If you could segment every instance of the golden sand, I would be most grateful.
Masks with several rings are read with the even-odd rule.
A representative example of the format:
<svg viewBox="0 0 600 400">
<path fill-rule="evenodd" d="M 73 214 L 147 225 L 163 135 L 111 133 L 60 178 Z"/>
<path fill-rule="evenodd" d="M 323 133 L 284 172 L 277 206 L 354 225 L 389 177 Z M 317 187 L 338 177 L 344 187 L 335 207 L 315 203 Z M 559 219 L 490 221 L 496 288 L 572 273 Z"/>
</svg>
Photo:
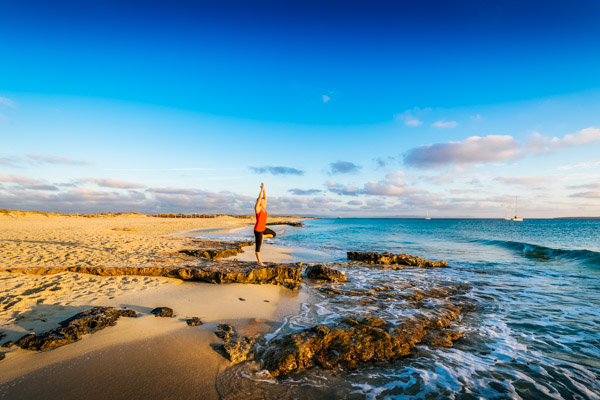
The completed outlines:
<svg viewBox="0 0 600 400">
<path fill-rule="evenodd" d="M 229 364 L 209 346 L 220 341 L 213 334 L 216 324 L 232 320 L 240 330 L 259 332 L 269 330 L 284 316 L 298 309 L 303 295 L 278 286 L 237 284 L 217 285 L 156 277 L 124 276 L 104 277 L 65 272 L 53 275 L 32 275 L 8 273 L 1 270 L 10 267 L 47 268 L 62 266 L 138 266 L 157 265 L 190 244 L 191 237 L 211 229 L 215 233 L 252 226 L 253 220 L 228 217 L 200 219 L 177 219 L 157 218 L 140 215 L 90 218 L 70 216 L 22 215 L 15 217 L 0 214 L 0 331 L 7 336 L 0 341 L 17 340 L 28 332 L 40 333 L 58 326 L 58 322 L 94 306 L 128 307 L 141 313 L 136 319 L 121 318 L 115 326 L 84 337 L 78 342 L 46 352 L 38 353 L 14 347 L 0 349 L 7 357 L 0 361 L 0 396 L 27 389 L 32 393 L 53 393 L 64 399 L 79 391 L 84 372 L 116 382 L 134 374 L 141 388 L 157 383 L 156 378 L 146 383 L 133 366 L 145 362 L 156 366 L 145 370 L 167 377 L 183 371 L 178 365 L 192 365 L 200 359 L 205 360 L 196 372 L 187 370 L 189 386 L 197 399 L 198 389 L 207 398 L 216 398 L 214 379 L 220 368 L 224 368 Z M 290 257 L 288 251 L 265 244 L 261 253 L 264 261 L 280 261 Z M 156 318 L 148 312 L 158 306 L 172 307 L 177 316 L 173 318 Z M 161 368 L 150 354 L 132 352 L 134 348 L 154 348 L 155 355 L 161 353 L 165 368 Z M 206 323 L 200 327 L 187 327 L 184 319 L 196 316 Z M 255 262 L 252 247 L 236 258 Z M 106 387 L 97 397 L 119 392 L 115 385 Z M 95 366 L 87 361 L 93 353 L 102 363 Z M 163 386 L 154 392 L 158 398 L 170 391 Z M 182 343 L 195 343 L 191 353 Z M 114 354 L 131 353 L 126 360 Z M 59 374 L 65 382 L 55 387 Z M 171 373 L 165 366 L 173 364 Z"/>
</svg>

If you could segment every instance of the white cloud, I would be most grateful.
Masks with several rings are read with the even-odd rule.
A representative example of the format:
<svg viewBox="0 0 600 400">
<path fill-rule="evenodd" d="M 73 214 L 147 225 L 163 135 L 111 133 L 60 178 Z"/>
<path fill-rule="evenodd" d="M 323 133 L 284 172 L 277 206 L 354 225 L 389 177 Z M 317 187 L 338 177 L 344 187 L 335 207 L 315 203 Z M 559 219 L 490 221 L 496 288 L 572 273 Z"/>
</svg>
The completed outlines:
<svg viewBox="0 0 600 400">
<path fill-rule="evenodd" d="M 385 175 L 385 179 L 377 182 L 371 181 L 365 184 L 363 191 L 364 194 L 386 196 L 404 196 L 422 192 L 422 190 L 407 187 L 404 180 L 405 174 L 403 171 L 396 171 L 396 172 Z"/>
<path fill-rule="evenodd" d="M 14 101 L 8 98 L 4 97 L 0 97 L 0 106 L 8 107 L 9 108 L 16 109 L 16 105 Z"/>
<path fill-rule="evenodd" d="M 531 139 L 527 142 L 527 148 L 535 153 L 542 154 L 557 151 L 564 148 L 591 144 L 597 141 L 600 141 L 600 128 L 589 127 L 572 134 L 567 134 L 562 139 L 557 137 L 549 138 L 537 132 L 534 132 Z"/>
<path fill-rule="evenodd" d="M 421 179 L 435 184 L 441 184 L 445 183 L 452 182 L 454 178 L 452 176 L 448 174 L 436 175 L 425 174 L 418 177 Z"/>
<path fill-rule="evenodd" d="M 379 157 L 375 159 L 374 160 L 376 164 L 376 169 L 383 168 L 384 168 L 396 162 L 396 158 L 389 156 L 387 157 Z"/>
<path fill-rule="evenodd" d="M 415 148 L 406 153 L 404 157 L 404 164 L 419 168 L 441 168 L 445 166 L 455 164 L 463 166 L 467 164 L 495 162 L 521 158 L 524 154 L 518 141 L 509 135 L 491 135 L 485 137 L 473 136 L 461 141 L 452 141 L 445 143 L 440 143 L 432 144 Z"/>
<path fill-rule="evenodd" d="M 600 182 L 591 182 L 593 183 L 589 183 L 577 185 L 568 186 L 569 188 L 576 189 L 591 189 L 600 190 Z"/>
<path fill-rule="evenodd" d="M 536 177 L 520 177 L 502 176 L 497 177 L 493 179 L 507 184 L 524 186 L 529 187 L 535 187 L 551 182 L 556 177 L 542 177 L 544 176 Z"/>
<path fill-rule="evenodd" d="M 327 95 L 322 95 L 322 99 L 323 103 L 327 103 L 328 102 L 331 100 L 331 97 Z"/>
<path fill-rule="evenodd" d="M 596 167 L 600 166 L 600 160 L 590 160 L 592 161 L 587 161 L 566 165 L 558 166 L 557 169 L 560 170 L 582 169 Z"/>
<path fill-rule="evenodd" d="M 0 182 L 22 183 L 31 183 L 35 181 L 34 179 L 27 177 L 19 175 L 8 175 L 0 174 Z"/>
<path fill-rule="evenodd" d="M 328 171 L 329 174 L 348 174 L 357 173 L 362 167 L 352 162 L 337 160 L 339 161 L 330 164 L 330 168 Z"/>
<path fill-rule="evenodd" d="M 83 178 L 78 180 L 78 182 L 84 182 L 93 183 L 99 186 L 103 187 L 112 188 L 127 189 L 146 188 L 146 185 L 139 183 L 132 182 L 128 182 L 117 179 L 90 178 Z"/>
<path fill-rule="evenodd" d="M 58 191 L 59 189 L 54 185 L 48 184 L 48 182 L 44 180 L 39 180 L 19 175 L 8 175 L 0 174 L 0 182 L 5 182 L 17 185 L 9 189 L 12 190 L 27 190 Z"/>
<path fill-rule="evenodd" d="M 414 108 L 394 115 L 395 120 L 403 122 L 405 126 L 416 127 L 422 125 L 421 117 L 432 110 L 428 108 L 422 109 L 416 107 Z"/>
<path fill-rule="evenodd" d="M 0 157 L 0 165 L 15 166 L 17 166 L 19 162 L 19 160 L 15 157 Z"/>
<path fill-rule="evenodd" d="M 459 125 L 458 124 L 456 121 L 448 121 L 440 120 L 432 124 L 432 127 L 439 128 L 454 128 Z"/>
<path fill-rule="evenodd" d="M 84 161 L 74 160 L 70 158 L 66 157 L 50 155 L 26 154 L 27 157 L 37 162 L 42 163 L 58 164 L 79 165 L 88 165 L 93 163 L 89 161 Z"/>
<path fill-rule="evenodd" d="M 576 193 L 572 195 L 570 195 L 570 197 L 579 198 L 585 198 L 596 199 L 600 199 L 600 191 L 590 191 L 588 192 L 584 192 Z"/>
<path fill-rule="evenodd" d="M 342 184 L 336 182 L 332 180 L 326 182 L 329 192 L 335 193 L 339 195 L 344 195 L 355 196 L 361 193 L 359 187 L 350 186 L 346 186 Z"/>
<path fill-rule="evenodd" d="M 404 122 L 406 126 L 417 127 L 421 125 L 422 125 L 422 121 L 419 120 L 415 118 L 408 118 Z"/>
<path fill-rule="evenodd" d="M 330 192 L 340 195 L 356 196 L 361 194 L 379 196 L 406 196 L 421 192 L 422 190 L 407 187 L 404 180 L 405 174 L 403 171 L 397 171 L 392 173 L 387 174 L 383 180 L 379 181 L 369 181 L 361 188 L 354 186 L 347 186 L 332 180 L 327 181 L 326 184 Z"/>
</svg>

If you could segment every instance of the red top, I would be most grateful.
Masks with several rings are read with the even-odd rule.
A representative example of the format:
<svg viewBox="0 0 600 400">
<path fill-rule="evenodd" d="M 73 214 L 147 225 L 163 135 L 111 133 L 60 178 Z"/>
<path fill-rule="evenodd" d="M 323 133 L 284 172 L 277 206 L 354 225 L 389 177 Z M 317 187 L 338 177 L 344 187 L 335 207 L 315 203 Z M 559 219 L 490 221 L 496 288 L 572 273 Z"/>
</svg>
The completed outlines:
<svg viewBox="0 0 600 400">
<path fill-rule="evenodd" d="M 256 214 L 257 221 L 254 227 L 254 230 L 258 232 L 262 232 L 266 230 L 267 211 L 263 209 L 260 210 L 258 214 Z"/>
</svg>

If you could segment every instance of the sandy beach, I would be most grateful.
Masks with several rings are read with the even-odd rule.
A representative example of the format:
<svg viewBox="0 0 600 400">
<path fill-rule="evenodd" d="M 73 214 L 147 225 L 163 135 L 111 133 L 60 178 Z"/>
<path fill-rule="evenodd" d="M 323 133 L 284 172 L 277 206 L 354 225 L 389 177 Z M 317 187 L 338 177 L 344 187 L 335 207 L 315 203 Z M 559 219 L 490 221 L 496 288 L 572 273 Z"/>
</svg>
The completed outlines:
<svg viewBox="0 0 600 400">
<path fill-rule="evenodd" d="M 31 332 L 41 333 L 57 327 L 59 322 L 95 306 L 107 306 L 138 311 L 138 318 L 120 318 L 116 325 L 83 337 L 80 341 L 45 352 L 36 352 L 13 347 L 0 348 L 5 357 L 0 363 L 0 394 L 3 398 L 38 397 L 42 394 L 63 398 L 166 398 L 218 398 L 214 383 L 218 371 L 230 363 L 210 346 L 221 341 L 213 334 L 217 323 L 231 323 L 241 334 L 250 335 L 272 330 L 284 316 L 297 310 L 303 300 L 300 293 L 280 286 L 240 284 L 219 285 L 153 276 L 98 276 L 69 272 L 46 275 L 0 272 L 0 330 L 4 335 L 0 342 L 14 341 Z M 0 269 L 21 268 L 34 270 L 84 266 L 113 268 L 127 266 L 158 266 L 190 260 L 178 252 L 188 246 L 195 236 L 203 232 L 220 233 L 251 226 L 252 220 L 225 216 L 205 219 L 168 219 L 137 215 L 87 218 L 83 217 L 21 214 L 20 216 L 0 215 Z M 289 250 L 265 244 L 262 253 L 263 261 L 280 262 L 290 258 Z M 155 318 L 149 311 L 160 306 L 172 307 L 176 316 L 172 318 Z M 243 261 L 255 262 L 252 247 L 234 257 Z M 198 316 L 204 324 L 197 327 L 186 326 L 185 319 Z M 94 377 L 95 390 L 91 390 L 89 377 Z M 174 379 L 184 383 L 172 385 Z M 115 385 L 102 384 L 108 380 Z"/>
</svg>

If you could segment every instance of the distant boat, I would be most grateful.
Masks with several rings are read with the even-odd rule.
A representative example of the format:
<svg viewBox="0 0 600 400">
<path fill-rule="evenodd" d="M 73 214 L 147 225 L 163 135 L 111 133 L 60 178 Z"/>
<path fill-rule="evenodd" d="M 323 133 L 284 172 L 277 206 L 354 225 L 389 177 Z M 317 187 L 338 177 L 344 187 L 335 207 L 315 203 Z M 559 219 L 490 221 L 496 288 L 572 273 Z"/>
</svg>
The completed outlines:
<svg viewBox="0 0 600 400">
<path fill-rule="evenodd" d="M 514 221 L 523 221 L 523 218 L 518 216 L 517 207 L 517 197 L 515 197 L 515 214 L 513 218 L 511 219 Z"/>
<path fill-rule="evenodd" d="M 505 209 L 505 218 L 503 219 L 510 221 L 511 219 L 511 218 L 507 216 L 507 212 Z"/>
<path fill-rule="evenodd" d="M 429 214 L 427 211 L 427 215 L 425 219 L 428 220 L 432 219 L 431 218 L 430 219 Z"/>
<path fill-rule="evenodd" d="M 336 217 L 339 219 L 340 219 L 344 218 L 341 216 Z"/>
</svg>

